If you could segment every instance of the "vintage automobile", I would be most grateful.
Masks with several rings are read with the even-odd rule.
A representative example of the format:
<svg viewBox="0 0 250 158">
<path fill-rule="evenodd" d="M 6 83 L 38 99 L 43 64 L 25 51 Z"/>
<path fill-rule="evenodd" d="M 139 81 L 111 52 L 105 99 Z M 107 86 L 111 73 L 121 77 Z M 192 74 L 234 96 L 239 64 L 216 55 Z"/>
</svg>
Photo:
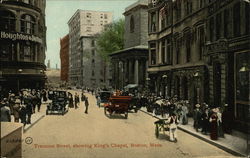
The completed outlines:
<svg viewBox="0 0 250 158">
<path fill-rule="evenodd" d="M 109 103 L 104 105 L 104 114 L 107 115 L 112 116 L 112 114 L 116 113 L 117 114 L 124 114 L 126 119 L 128 118 L 128 111 L 129 105 L 131 101 L 132 97 L 130 96 L 111 96 L 109 100 Z"/>
<path fill-rule="evenodd" d="M 103 106 L 109 102 L 109 98 L 112 96 L 112 92 L 108 91 L 100 91 L 99 94 L 101 101 L 100 102 L 100 106 L 103 107 L 105 107 Z"/>
<path fill-rule="evenodd" d="M 59 114 L 64 115 L 68 110 L 68 101 L 67 92 L 62 90 L 52 90 L 54 91 L 49 91 L 50 97 L 52 101 L 52 102 L 47 105 L 46 114 L 46 115 L 53 114 Z"/>
</svg>

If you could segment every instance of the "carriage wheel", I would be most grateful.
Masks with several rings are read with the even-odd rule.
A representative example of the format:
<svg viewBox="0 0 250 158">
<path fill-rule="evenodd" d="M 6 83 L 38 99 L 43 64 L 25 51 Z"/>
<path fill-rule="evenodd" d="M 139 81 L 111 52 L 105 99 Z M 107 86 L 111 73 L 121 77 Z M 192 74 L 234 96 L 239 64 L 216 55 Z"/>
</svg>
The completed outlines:
<svg viewBox="0 0 250 158">
<path fill-rule="evenodd" d="M 136 114 L 138 111 L 138 109 L 136 108 L 134 110 Z"/>
<path fill-rule="evenodd" d="M 108 108 L 104 107 L 104 114 L 107 115 L 107 109 Z"/>
<path fill-rule="evenodd" d="M 125 112 L 125 119 L 129 118 L 128 117 L 128 112 Z"/>
<path fill-rule="evenodd" d="M 157 139 L 159 136 L 159 128 L 158 124 L 156 124 L 155 129 L 155 135 Z"/>
</svg>

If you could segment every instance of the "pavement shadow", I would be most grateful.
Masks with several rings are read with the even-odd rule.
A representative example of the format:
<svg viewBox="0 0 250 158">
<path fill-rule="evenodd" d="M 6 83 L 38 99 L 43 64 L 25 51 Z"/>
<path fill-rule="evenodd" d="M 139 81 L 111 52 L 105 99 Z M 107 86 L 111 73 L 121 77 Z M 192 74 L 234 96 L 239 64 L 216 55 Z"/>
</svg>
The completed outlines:
<svg viewBox="0 0 250 158">
<path fill-rule="evenodd" d="M 168 136 L 167 132 L 164 133 L 166 134 L 160 133 L 158 138 L 156 139 L 163 140 L 165 141 L 165 140 L 169 141 L 170 139 L 169 134 Z"/>
<path fill-rule="evenodd" d="M 106 115 L 106 117 L 108 117 L 110 119 L 126 119 L 124 115 L 125 114 L 114 114 L 110 115 Z"/>
</svg>

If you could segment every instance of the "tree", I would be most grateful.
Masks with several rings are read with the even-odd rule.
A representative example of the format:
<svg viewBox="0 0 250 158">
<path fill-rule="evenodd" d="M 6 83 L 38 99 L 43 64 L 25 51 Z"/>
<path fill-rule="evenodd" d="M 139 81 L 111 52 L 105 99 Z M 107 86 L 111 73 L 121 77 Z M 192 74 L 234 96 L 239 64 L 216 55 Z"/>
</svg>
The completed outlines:
<svg viewBox="0 0 250 158">
<path fill-rule="evenodd" d="M 109 55 L 115 52 L 115 51 L 122 50 L 124 45 L 124 26 L 125 22 L 124 19 L 120 19 L 110 24 L 106 25 L 104 30 L 98 35 L 97 36 L 97 51 L 101 56 L 104 60 L 106 62 L 110 61 L 109 60 Z"/>
</svg>

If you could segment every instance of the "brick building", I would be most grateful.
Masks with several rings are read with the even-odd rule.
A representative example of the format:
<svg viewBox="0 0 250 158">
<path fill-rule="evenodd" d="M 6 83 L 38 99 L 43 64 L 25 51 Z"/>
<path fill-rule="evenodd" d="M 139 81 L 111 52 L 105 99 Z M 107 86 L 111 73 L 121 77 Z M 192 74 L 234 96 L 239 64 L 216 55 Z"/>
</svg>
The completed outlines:
<svg viewBox="0 0 250 158">
<path fill-rule="evenodd" d="M 61 67 L 60 77 L 61 81 L 63 81 L 68 82 L 69 76 L 69 35 L 64 36 L 61 40 L 60 38 L 60 51 Z"/>
</svg>

